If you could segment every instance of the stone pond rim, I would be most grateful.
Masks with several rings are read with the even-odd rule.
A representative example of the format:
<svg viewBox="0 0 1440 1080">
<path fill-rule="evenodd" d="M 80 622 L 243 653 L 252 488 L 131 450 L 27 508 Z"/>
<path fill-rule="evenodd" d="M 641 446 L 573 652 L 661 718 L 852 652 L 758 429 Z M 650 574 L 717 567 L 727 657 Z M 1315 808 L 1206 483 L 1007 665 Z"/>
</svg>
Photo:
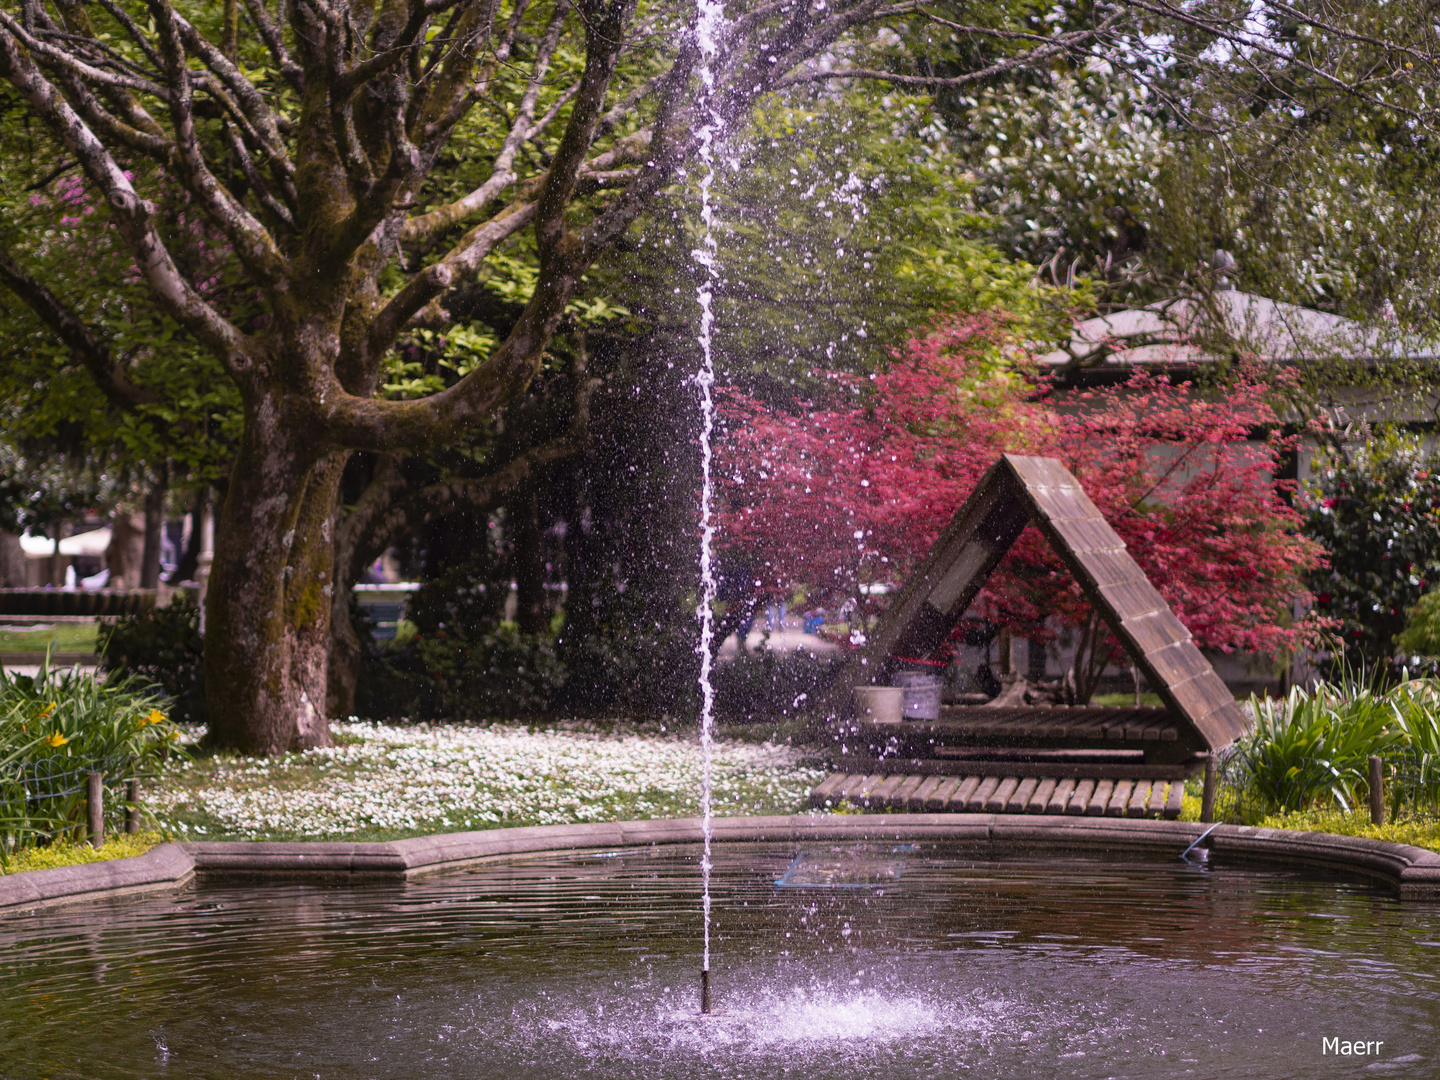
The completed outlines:
<svg viewBox="0 0 1440 1080">
<path fill-rule="evenodd" d="M 525 827 L 435 835 L 377 843 L 291 842 L 170 842 L 139 857 L 0 876 L 0 915 L 174 889 L 193 880 L 341 884 L 392 882 L 533 854 L 700 843 L 699 818 Z M 715 842 L 939 841 L 984 858 L 1035 854 L 1100 855 L 1175 858 L 1207 831 L 1200 823 L 1138 819 L 1101 819 L 993 814 L 906 814 L 886 815 L 723 818 L 714 820 Z M 1259 867 L 1310 870 L 1353 875 L 1392 889 L 1401 899 L 1440 901 L 1440 854 L 1413 846 L 1331 834 L 1219 824 L 1210 831 L 1203 844 L 1221 860 Z"/>
</svg>

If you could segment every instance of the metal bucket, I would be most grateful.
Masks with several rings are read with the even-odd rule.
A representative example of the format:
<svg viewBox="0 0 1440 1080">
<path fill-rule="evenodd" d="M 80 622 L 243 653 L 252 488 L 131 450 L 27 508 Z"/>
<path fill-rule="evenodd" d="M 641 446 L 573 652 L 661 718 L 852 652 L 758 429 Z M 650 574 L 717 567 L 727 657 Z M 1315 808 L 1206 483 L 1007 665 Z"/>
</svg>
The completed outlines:
<svg viewBox="0 0 1440 1080">
<path fill-rule="evenodd" d="M 906 720 L 939 720 L 945 682 L 942 677 L 926 672 L 902 672 L 896 675 L 896 682 L 903 691 L 903 715 Z"/>
</svg>

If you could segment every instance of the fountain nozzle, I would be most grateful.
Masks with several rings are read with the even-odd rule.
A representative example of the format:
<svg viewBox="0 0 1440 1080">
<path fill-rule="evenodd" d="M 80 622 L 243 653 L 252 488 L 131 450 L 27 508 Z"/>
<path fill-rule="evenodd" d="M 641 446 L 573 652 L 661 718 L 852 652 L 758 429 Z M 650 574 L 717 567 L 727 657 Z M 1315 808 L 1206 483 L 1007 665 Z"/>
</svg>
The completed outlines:
<svg viewBox="0 0 1440 1080">
<path fill-rule="evenodd" d="M 701 977 L 701 1015 L 709 1015 L 711 1012 L 711 993 L 710 972 L 708 968 L 702 968 Z"/>
</svg>

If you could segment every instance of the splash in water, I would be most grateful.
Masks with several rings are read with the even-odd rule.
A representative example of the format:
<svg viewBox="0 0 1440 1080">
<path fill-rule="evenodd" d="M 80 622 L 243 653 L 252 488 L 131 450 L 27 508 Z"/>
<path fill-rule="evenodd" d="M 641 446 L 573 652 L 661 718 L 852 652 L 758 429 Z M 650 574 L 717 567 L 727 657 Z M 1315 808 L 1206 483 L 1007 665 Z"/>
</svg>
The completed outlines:
<svg viewBox="0 0 1440 1080">
<path fill-rule="evenodd" d="M 712 681 L 714 614 L 717 586 L 713 563 L 714 525 L 712 510 L 712 441 L 715 418 L 713 391 L 715 376 L 712 345 L 713 317 L 712 302 L 717 273 L 714 215 L 711 191 L 715 177 L 715 145 L 722 129 L 722 118 L 715 102 L 715 64 L 726 20 L 721 0 L 698 0 L 696 42 L 699 52 L 700 91 L 697 106 L 703 121 L 698 131 L 698 154 L 703 170 L 700 186 L 702 234 L 700 245 L 691 255 L 704 272 L 696 293 L 701 312 L 697 339 L 701 353 L 701 365 L 695 379 L 699 394 L 701 415 L 701 517 L 699 641 L 701 707 L 700 742 L 702 761 L 701 803 L 703 850 L 701 859 L 703 936 L 702 979 L 702 1011 L 709 1012 L 710 930 L 711 902 L 710 891 L 712 827 L 712 751 L 714 691 Z"/>
</svg>

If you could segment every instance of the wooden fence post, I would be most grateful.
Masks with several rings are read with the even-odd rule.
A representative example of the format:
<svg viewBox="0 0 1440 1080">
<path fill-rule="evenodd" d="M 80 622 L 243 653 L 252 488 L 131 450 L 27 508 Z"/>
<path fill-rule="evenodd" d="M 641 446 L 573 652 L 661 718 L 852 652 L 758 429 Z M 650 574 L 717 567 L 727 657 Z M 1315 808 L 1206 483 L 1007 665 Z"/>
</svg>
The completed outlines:
<svg viewBox="0 0 1440 1080">
<path fill-rule="evenodd" d="M 1212 823 L 1214 819 L 1217 774 L 1215 758 L 1211 753 L 1206 759 L 1202 797 L 1201 815 L 1200 819 L 1202 823 Z"/>
<path fill-rule="evenodd" d="M 87 809 L 89 840 L 92 847 L 98 850 L 103 847 L 104 839 L 103 772 L 93 771 L 87 774 Z"/>
<path fill-rule="evenodd" d="M 1370 812 L 1372 824 L 1376 826 L 1382 826 L 1385 821 L 1385 812 L 1383 782 L 1383 762 L 1381 757 L 1377 755 L 1372 755 L 1368 757 L 1369 773 L 1369 794 Z"/>
<path fill-rule="evenodd" d="M 139 782 L 135 779 L 130 779 L 127 784 L 127 804 L 125 812 L 125 833 L 130 834 L 136 834 L 139 830 Z"/>
</svg>

